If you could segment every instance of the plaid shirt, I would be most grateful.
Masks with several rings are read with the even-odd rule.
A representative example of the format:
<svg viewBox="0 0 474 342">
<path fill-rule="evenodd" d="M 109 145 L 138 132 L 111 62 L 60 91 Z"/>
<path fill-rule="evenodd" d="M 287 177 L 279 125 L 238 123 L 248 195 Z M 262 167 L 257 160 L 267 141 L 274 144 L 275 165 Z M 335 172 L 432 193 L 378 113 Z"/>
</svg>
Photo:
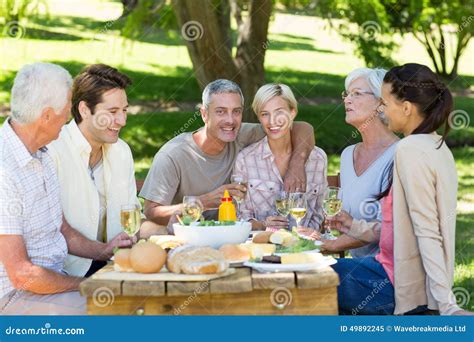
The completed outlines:
<svg viewBox="0 0 474 342">
<path fill-rule="evenodd" d="M 248 182 L 247 194 L 242 205 L 241 210 L 246 211 L 259 220 L 262 213 L 268 215 L 275 210 L 275 198 L 278 192 L 283 190 L 284 184 L 268 142 L 268 138 L 266 137 L 260 141 L 249 146 L 240 152 L 237 158 L 234 169 L 234 174 L 245 176 Z M 308 203 L 308 210 L 306 215 L 301 222 L 302 226 L 318 229 L 324 218 L 322 208 L 324 192 L 327 187 L 327 157 L 324 151 L 318 147 L 314 147 L 306 163 L 305 167 L 307 179 L 306 192 Z"/>
<path fill-rule="evenodd" d="M 53 162 L 44 148 L 32 155 L 13 130 L 7 119 L 0 130 L 0 235 L 22 235 L 28 256 L 33 264 L 50 269 L 57 272 L 61 272 L 67 255 L 67 244 L 60 230 L 62 223 L 62 214 L 59 185 Z M 0 299 L 14 289 L 2 263 L 0 263 Z"/>
</svg>

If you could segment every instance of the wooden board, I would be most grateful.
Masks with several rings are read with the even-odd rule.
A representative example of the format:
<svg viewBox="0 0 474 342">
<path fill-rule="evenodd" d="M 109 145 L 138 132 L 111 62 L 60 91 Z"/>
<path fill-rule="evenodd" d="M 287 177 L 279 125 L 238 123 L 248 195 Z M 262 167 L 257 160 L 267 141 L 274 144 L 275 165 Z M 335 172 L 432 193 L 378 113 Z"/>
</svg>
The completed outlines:
<svg viewBox="0 0 474 342">
<path fill-rule="evenodd" d="M 279 306 L 272 300 L 272 290 L 256 290 L 243 294 L 234 293 L 228 294 L 200 294 L 187 296 L 135 297 L 125 296 L 115 297 L 114 301 L 107 306 L 96 306 L 93 299 L 89 297 L 87 306 L 88 314 L 95 315 L 338 315 L 336 286 L 328 288 L 302 290 L 297 288 L 289 290 L 290 296 L 285 305 Z"/>
<path fill-rule="evenodd" d="M 114 270 L 111 265 L 105 267 L 103 272 L 97 273 L 90 278 L 95 280 L 126 281 L 148 281 L 163 282 L 167 281 L 184 282 L 191 282 L 208 281 L 210 280 L 228 276 L 236 272 L 234 268 L 229 268 L 224 272 L 216 274 L 189 275 L 185 274 L 176 274 L 168 271 L 164 268 L 158 273 L 147 274 L 130 272 L 119 272 Z"/>
<path fill-rule="evenodd" d="M 303 289 L 312 288 L 316 289 L 339 285 L 339 278 L 336 272 L 332 268 L 328 266 L 328 267 L 318 270 L 310 272 L 295 272 L 296 276 L 296 283 L 298 288 Z"/>
<path fill-rule="evenodd" d="M 290 288 L 295 288 L 295 273 L 293 272 L 264 273 L 261 273 L 255 270 L 252 270 L 251 279 L 252 277 L 252 284 L 254 289 L 273 289 L 281 287 Z"/>
</svg>

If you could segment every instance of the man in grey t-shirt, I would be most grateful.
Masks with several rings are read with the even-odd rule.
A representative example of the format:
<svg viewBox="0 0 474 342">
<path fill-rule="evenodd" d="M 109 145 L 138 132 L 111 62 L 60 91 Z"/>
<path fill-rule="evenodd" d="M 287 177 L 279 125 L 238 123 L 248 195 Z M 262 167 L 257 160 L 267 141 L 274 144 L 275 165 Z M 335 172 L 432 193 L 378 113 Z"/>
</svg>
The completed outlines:
<svg viewBox="0 0 474 342">
<path fill-rule="evenodd" d="M 244 103 L 242 92 L 237 84 L 228 80 L 216 80 L 207 85 L 203 92 L 201 113 L 205 126 L 194 132 L 183 133 L 166 143 L 156 154 L 140 194 L 145 200 L 144 212 L 148 219 L 162 225 L 167 225 L 172 214 L 181 210 L 183 195 L 198 196 L 206 210 L 218 208 L 224 190 L 228 190 L 231 195 L 242 197 L 246 189 L 243 185 L 228 184 L 237 154 L 245 147 L 262 139 L 266 135 L 259 124 L 241 123 Z M 293 140 L 294 149 L 285 181 L 285 188 L 289 191 L 294 191 L 298 188 L 305 188 L 305 177 L 304 166 L 307 158 L 315 144 L 313 127 L 307 123 L 297 122 L 293 128 L 295 132 Z"/>
</svg>

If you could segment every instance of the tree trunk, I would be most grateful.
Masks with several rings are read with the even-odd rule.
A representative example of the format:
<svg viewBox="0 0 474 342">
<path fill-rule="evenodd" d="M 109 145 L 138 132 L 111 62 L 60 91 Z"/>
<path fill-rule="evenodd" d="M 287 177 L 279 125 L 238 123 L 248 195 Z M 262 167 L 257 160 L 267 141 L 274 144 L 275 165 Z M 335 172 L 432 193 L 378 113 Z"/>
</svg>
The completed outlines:
<svg viewBox="0 0 474 342">
<path fill-rule="evenodd" d="M 210 0 L 197 1 L 193 0 L 173 0 L 173 6 L 180 27 L 192 62 L 197 80 L 202 90 L 210 82 L 219 78 L 233 80 L 241 86 L 245 99 L 244 121 L 256 122 L 256 118 L 249 108 L 256 90 L 264 83 L 264 62 L 268 28 L 272 7 L 272 0 L 252 0 L 249 9 L 249 14 L 239 33 L 236 57 L 232 57 L 232 47 L 229 43 L 230 36 L 230 20 L 227 20 L 229 13 L 229 0 L 221 0 L 216 8 L 216 1 Z M 186 29 L 192 26 L 195 30 L 193 35 L 188 35 Z M 222 18 L 221 13 L 225 13 L 226 18 Z"/>
<path fill-rule="evenodd" d="M 456 50 L 454 54 L 454 61 L 452 69 L 449 75 L 450 80 L 451 79 L 455 79 L 457 77 L 457 73 L 459 62 L 459 60 L 464 50 L 472 36 L 469 32 L 463 32 L 463 30 L 461 30 L 458 34 L 456 48 Z"/>
</svg>

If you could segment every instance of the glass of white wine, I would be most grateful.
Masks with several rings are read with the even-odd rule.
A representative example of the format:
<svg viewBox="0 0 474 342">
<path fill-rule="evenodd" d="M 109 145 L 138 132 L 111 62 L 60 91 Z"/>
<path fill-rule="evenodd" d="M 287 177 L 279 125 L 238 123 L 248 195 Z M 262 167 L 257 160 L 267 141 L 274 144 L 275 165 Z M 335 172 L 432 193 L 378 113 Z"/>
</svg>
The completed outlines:
<svg viewBox="0 0 474 342">
<path fill-rule="evenodd" d="M 341 211 L 342 207 L 342 189 L 338 187 L 328 187 L 325 192 L 323 203 L 323 210 L 326 216 L 330 218 L 334 217 Z M 333 240 L 337 238 L 335 237 L 331 230 L 330 223 L 326 226 L 326 230 L 323 236 L 324 239 Z"/>
<path fill-rule="evenodd" d="M 231 183 L 245 186 L 247 189 L 247 180 L 244 176 L 240 175 L 236 175 L 234 174 L 232 175 L 231 176 Z M 243 200 L 244 199 L 236 196 L 234 198 L 237 204 L 237 216 L 240 221 L 241 218 L 241 204 Z"/>
<path fill-rule="evenodd" d="M 185 224 L 190 224 L 198 221 L 201 217 L 203 210 L 203 206 L 201 202 L 197 196 L 184 196 L 183 199 L 183 210 L 182 219 Z"/>
<path fill-rule="evenodd" d="M 289 196 L 287 192 L 283 191 L 278 191 L 275 197 L 275 208 L 279 215 L 286 218 L 289 214 L 290 210 L 289 201 Z"/>
<path fill-rule="evenodd" d="M 131 204 L 129 205 L 122 205 L 120 213 L 120 220 L 122 229 L 132 238 L 138 231 L 140 227 L 141 223 L 141 216 L 140 209 L 139 205 L 135 204 Z"/>
<path fill-rule="evenodd" d="M 306 214 L 307 210 L 307 201 L 305 193 L 297 192 L 295 193 L 290 193 L 289 196 L 289 211 L 291 215 L 295 220 L 298 228 L 300 225 L 301 220 L 303 219 Z"/>
</svg>

